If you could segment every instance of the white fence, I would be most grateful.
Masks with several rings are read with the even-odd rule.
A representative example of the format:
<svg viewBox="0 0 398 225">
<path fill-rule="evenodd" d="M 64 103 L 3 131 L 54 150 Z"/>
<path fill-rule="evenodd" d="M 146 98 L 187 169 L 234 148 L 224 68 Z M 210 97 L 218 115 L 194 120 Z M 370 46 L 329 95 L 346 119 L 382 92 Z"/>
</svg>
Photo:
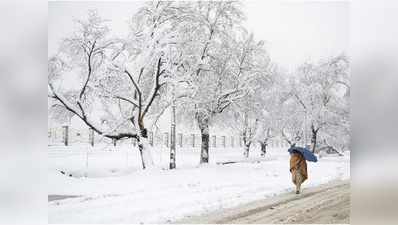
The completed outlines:
<svg viewBox="0 0 398 225">
<path fill-rule="evenodd" d="M 66 145 L 80 143 L 89 143 L 93 145 L 102 144 L 129 144 L 136 145 L 136 139 L 125 139 L 117 141 L 117 142 L 113 140 L 97 134 L 93 130 L 87 129 L 80 130 L 66 127 L 61 127 L 63 128 L 48 129 L 48 141 L 50 145 Z M 243 147 L 243 140 L 241 136 L 214 135 L 210 135 L 210 147 L 217 147 L 239 148 Z M 189 134 L 177 133 L 176 142 L 177 147 L 201 147 L 201 136 L 197 134 Z M 148 134 L 149 144 L 152 146 L 164 146 L 169 147 L 170 143 L 170 133 L 164 133 L 149 131 Z M 268 146 L 271 147 L 289 147 L 288 143 L 280 138 L 274 138 L 269 141 Z M 257 147 L 260 143 L 253 142 L 252 146 Z M 299 146 L 304 144 L 299 142 Z"/>
</svg>

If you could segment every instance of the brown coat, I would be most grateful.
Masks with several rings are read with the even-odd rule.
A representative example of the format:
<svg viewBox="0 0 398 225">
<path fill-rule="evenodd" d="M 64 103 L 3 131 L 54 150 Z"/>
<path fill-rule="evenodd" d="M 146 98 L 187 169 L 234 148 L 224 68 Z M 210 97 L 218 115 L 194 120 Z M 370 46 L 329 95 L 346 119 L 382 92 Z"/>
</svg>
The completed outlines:
<svg viewBox="0 0 398 225">
<path fill-rule="evenodd" d="M 299 168 L 302 176 L 302 182 L 303 182 L 308 178 L 307 167 L 306 161 L 303 155 L 300 153 L 296 151 L 295 150 L 291 156 L 290 161 L 290 172 L 292 172 L 293 166 L 294 168 L 297 164 Z"/>
</svg>

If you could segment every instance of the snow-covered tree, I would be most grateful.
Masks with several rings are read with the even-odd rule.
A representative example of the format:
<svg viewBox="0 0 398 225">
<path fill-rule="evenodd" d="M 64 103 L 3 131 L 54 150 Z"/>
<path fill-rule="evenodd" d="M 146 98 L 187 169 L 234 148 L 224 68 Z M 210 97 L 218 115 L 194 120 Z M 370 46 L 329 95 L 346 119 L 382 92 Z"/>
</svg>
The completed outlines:
<svg viewBox="0 0 398 225">
<path fill-rule="evenodd" d="M 326 105 L 329 115 L 327 123 L 323 129 L 319 131 L 319 134 L 318 134 L 321 144 L 328 147 L 333 147 L 334 149 L 343 150 L 343 151 L 349 149 L 350 141 L 350 86 L 349 69 L 348 59 L 344 56 L 339 56 L 333 59 L 335 62 L 332 67 L 335 67 L 335 76 L 337 76 L 334 83 L 331 87 L 332 96 L 330 102 Z"/>
<path fill-rule="evenodd" d="M 201 133 L 202 141 L 200 163 L 207 163 L 209 160 L 209 127 L 215 117 L 222 112 L 235 100 L 240 98 L 246 94 L 244 86 L 251 77 L 246 74 L 233 69 L 237 67 L 233 64 L 233 40 L 236 40 L 235 35 L 240 27 L 240 22 L 243 18 L 243 13 L 240 8 L 242 3 L 231 1 L 224 1 L 214 2 L 211 1 L 207 2 L 191 2 L 192 15 L 194 15 L 190 21 L 189 33 L 190 35 L 190 43 L 186 47 L 191 54 L 189 66 L 189 71 L 190 77 L 187 88 L 189 91 L 181 109 L 187 112 L 186 117 L 193 116 L 198 125 Z"/>
<path fill-rule="evenodd" d="M 278 94 L 279 90 L 276 81 L 278 78 L 278 68 L 274 65 L 270 70 L 270 76 L 266 77 L 266 79 L 262 79 L 263 87 L 259 91 L 257 99 L 259 107 L 258 115 L 258 124 L 254 138 L 258 142 L 260 143 L 261 149 L 261 156 L 265 157 L 267 150 L 268 141 L 277 136 L 279 131 L 277 126 L 279 109 L 277 103 Z"/>
<path fill-rule="evenodd" d="M 52 97 L 67 110 L 80 118 L 91 128 L 101 135 L 117 140 L 124 138 L 137 138 L 143 169 L 153 166 L 152 158 L 147 140 L 147 127 L 144 121 L 168 82 L 167 78 L 170 74 L 164 66 L 167 59 L 168 46 L 174 42 L 174 34 L 169 21 L 174 14 L 171 2 L 150 2 L 140 9 L 133 17 L 130 24 L 131 33 L 127 40 L 113 39 L 108 38 L 108 28 L 105 20 L 101 19 L 95 11 L 89 13 L 89 19 L 85 21 L 78 21 L 78 27 L 72 35 L 64 39 L 61 45 L 59 55 L 49 58 L 49 85 Z M 66 79 L 70 79 L 74 81 L 73 85 L 66 85 L 62 82 Z"/>
<path fill-rule="evenodd" d="M 191 24 L 194 29 L 191 48 L 192 51 L 195 56 L 191 62 L 190 66 L 191 70 L 191 76 L 187 85 L 189 91 L 185 100 L 183 110 L 189 113 L 186 115 L 194 117 L 201 133 L 202 139 L 200 163 L 208 163 L 209 159 L 209 126 L 234 103 L 245 97 L 251 92 L 253 84 L 253 80 L 258 76 L 266 72 L 269 61 L 268 56 L 263 48 L 263 43 L 254 41 L 253 35 L 249 33 L 242 27 L 241 22 L 244 18 L 240 3 L 233 1 L 227 1 L 223 2 L 199 2 L 195 3 L 197 6 L 194 19 Z"/>
<path fill-rule="evenodd" d="M 152 48 L 153 52 L 159 52 L 162 58 L 162 66 L 164 70 L 161 83 L 162 87 L 155 96 L 157 98 L 152 108 L 152 115 L 149 116 L 152 123 L 149 127 L 156 126 L 156 123 L 167 107 L 171 107 L 172 111 L 171 145 L 170 154 L 170 169 L 176 169 L 176 150 L 175 145 L 176 135 L 175 110 L 176 99 L 179 97 L 178 88 L 178 84 L 184 80 L 184 64 L 186 55 L 183 47 L 186 42 L 186 33 L 184 33 L 184 29 L 190 16 L 189 4 L 183 2 L 163 1 L 153 1 L 147 3 L 146 7 L 139 11 L 133 18 L 130 25 L 132 31 L 130 41 L 132 47 L 142 45 L 142 49 L 153 44 L 159 49 Z M 149 27 L 146 31 L 139 28 L 143 26 Z M 141 67 L 144 68 L 146 61 L 142 61 L 143 63 Z M 145 32 L 151 35 L 145 36 Z M 150 55 L 151 51 L 146 50 Z"/>
<path fill-rule="evenodd" d="M 244 156 L 248 157 L 251 144 L 257 140 L 257 135 L 259 135 L 259 129 L 264 118 L 267 113 L 268 107 L 263 99 L 266 92 L 270 87 L 270 83 L 272 74 L 270 60 L 267 52 L 265 49 L 262 41 L 257 42 L 253 40 L 253 35 L 249 35 L 245 41 L 240 43 L 235 49 L 238 51 L 237 60 L 240 68 L 245 72 L 253 75 L 251 79 L 247 84 L 246 89 L 248 93 L 242 98 L 236 100 L 226 112 L 224 118 L 223 123 L 239 133 L 243 140 Z"/>
<path fill-rule="evenodd" d="M 303 128 L 305 121 L 305 112 L 299 108 L 299 107 L 293 99 L 289 99 L 286 101 L 280 102 L 279 106 L 278 123 L 278 128 L 281 135 L 284 140 L 292 147 L 296 146 L 299 141 L 303 138 Z"/>
<path fill-rule="evenodd" d="M 178 99 L 186 96 L 185 89 L 187 88 L 186 83 L 190 75 L 189 63 L 190 65 L 190 59 L 193 55 L 189 48 L 191 40 L 191 25 L 190 21 L 193 19 L 192 10 L 193 5 L 188 2 L 168 2 L 168 12 L 169 30 L 173 31 L 173 35 L 170 37 L 174 40 L 168 45 L 169 48 L 165 55 L 166 61 L 165 65 L 168 73 L 165 80 L 167 80 L 168 85 L 164 94 L 163 95 L 166 100 L 162 107 L 157 107 L 156 110 L 162 112 L 158 115 L 161 115 L 165 109 L 164 105 L 171 108 L 170 157 L 169 169 L 175 169 L 176 167 L 176 107 Z"/>
<path fill-rule="evenodd" d="M 295 73 L 296 79 L 291 93 L 304 111 L 311 130 L 311 139 L 312 151 L 315 151 L 317 144 L 317 140 L 318 132 L 326 127 L 336 123 L 336 119 L 341 125 L 346 124 L 349 107 L 348 104 L 341 104 L 341 101 L 347 101 L 340 97 L 339 98 L 340 92 L 345 91 L 345 96 L 349 95 L 349 58 L 344 54 L 340 54 L 340 55 L 330 58 L 322 60 L 316 63 L 307 62 L 302 64 Z"/>
<path fill-rule="evenodd" d="M 293 84 L 297 78 L 286 70 L 276 65 L 275 65 L 272 70 L 273 75 L 267 90 L 263 90 L 261 95 L 262 95 L 261 101 L 263 106 L 263 115 L 260 124 L 260 128 L 255 138 L 261 143 L 263 153 L 266 151 L 267 142 L 271 139 L 279 136 L 291 146 L 295 146 L 301 139 L 303 134 L 304 118 L 304 110 L 300 108 L 300 105 L 292 95 L 292 91 L 296 88 Z"/>
<path fill-rule="evenodd" d="M 242 137 L 243 143 L 243 154 L 245 157 L 249 157 L 250 147 L 253 142 L 255 142 L 255 137 L 259 124 L 259 120 L 258 115 L 260 114 L 258 104 L 254 102 L 254 98 L 248 93 L 245 97 L 233 103 L 229 109 L 225 112 L 223 116 L 220 115 L 219 117 L 224 125 L 238 133 Z"/>
</svg>

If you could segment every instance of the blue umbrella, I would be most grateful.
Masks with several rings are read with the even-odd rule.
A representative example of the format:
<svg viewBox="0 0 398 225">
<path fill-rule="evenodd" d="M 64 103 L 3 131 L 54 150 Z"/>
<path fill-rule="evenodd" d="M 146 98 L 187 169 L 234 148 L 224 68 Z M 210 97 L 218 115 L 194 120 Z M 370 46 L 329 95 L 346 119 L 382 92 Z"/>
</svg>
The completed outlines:
<svg viewBox="0 0 398 225">
<path fill-rule="evenodd" d="M 316 156 L 308 149 L 301 147 L 295 147 L 288 149 L 288 151 L 291 155 L 293 152 L 293 150 L 295 150 L 303 154 L 304 158 L 308 161 L 312 162 L 316 162 L 318 161 Z"/>
</svg>

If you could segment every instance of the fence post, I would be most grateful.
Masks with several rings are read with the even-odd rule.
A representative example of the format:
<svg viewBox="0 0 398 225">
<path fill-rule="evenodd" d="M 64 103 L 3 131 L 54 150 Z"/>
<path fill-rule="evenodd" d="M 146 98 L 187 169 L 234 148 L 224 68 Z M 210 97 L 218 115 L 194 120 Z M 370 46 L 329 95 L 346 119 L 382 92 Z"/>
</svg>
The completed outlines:
<svg viewBox="0 0 398 225">
<path fill-rule="evenodd" d="M 180 133 L 178 134 L 179 140 L 178 139 L 179 142 L 179 146 L 182 147 L 182 133 Z"/>
<path fill-rule="evenodd" d="M 231 136 L 231 146 L 233 149 L 234 145 L 234 138 L 235 137 Z"/>
<path fill-rule="evenodd" d="M 89 140 L 91 144 L 92 147 L 94 147 L 94 130 L 90 128 L 89 131 Z"/>
<path fill-rule="evenodd" d="M 165 133 L 166 138 L 165 139 L 165 143 L 166 147 L 169 147 L 169 133 Z"/>
<path fill-rule="evenodd" d="M 216 147 L 217 147 L 216 136 L 217 135 L 213 135 L 213 146 Z"/>
<path fill-rule="evenodd" d="M 112 139 L 112 141 L 115 148 L 116 146 L 116 139 Z"/>
<path fill-rule="evenodd" d="M 195 147 L 195 134 L 191 134 L 192 138 L 192 146 Z"/>
<path fill-rule="evenodd" d="M 163 140 L 162 135 L 161 133 L 156 132 L 156 145 L 159 145 L 159 142 L 161 146 L 163 144 L 162 141 Z"/>
<path fill-rule="evenodd" d="M 225 136 L 222 136 L 222 146 L 225 147 L 226 147 L 226 143 Z"/>
<path fill-rule="evenodd" d="M 153 147 L 154 141 L 153 132 L 150 132 L 149 139 L 150 146 Z"/>
<path fill-rule="evenodd" d="M 63 134 L 64 142 L 65 146 L 68 146 L 68 139 L 69 127 L 67 126 L 63 126 L 64 130 L 64 136 Z"/>
<path fill-rule="evenodd" d="M 132 143 L 135 148 L 136 145 L 136 139 L 134 138 L 132 138 Z"/>
<path fill-rule="evenodd" d="M 79 131 L 77 132 L 76 133 L 75 142 L 81 142 L 81 132 Z"/>
</svg>

